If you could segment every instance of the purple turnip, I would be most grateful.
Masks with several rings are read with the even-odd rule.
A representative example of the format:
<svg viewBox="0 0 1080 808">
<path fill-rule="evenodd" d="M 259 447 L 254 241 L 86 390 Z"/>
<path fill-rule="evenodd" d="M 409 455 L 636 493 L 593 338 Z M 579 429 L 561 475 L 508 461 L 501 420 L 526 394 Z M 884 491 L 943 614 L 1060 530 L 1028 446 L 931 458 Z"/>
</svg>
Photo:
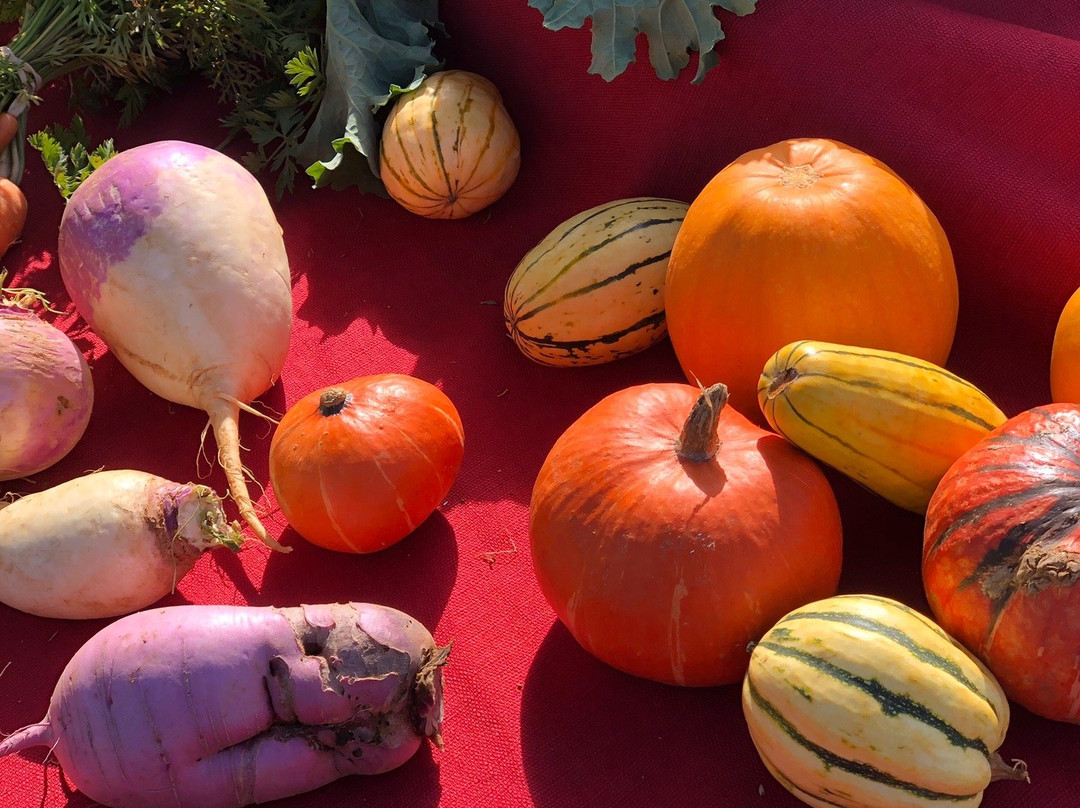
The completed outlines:
<svg viewBox="0 0 1080 808">
<path fill-rule="evenodd" d="M 69 453 L 85 433 L 93 406 L 93 386 L 90 368 L 82 354 L 66 334 L 25 308 L 8 304 L 0 291 L 0 481 L 13 480 L 34 474 L 55 464 Z"/>
<path fill-rule="evenodd" d="M 122 617 L 96 634 L 74 655 L 62 673 L 43 721 L 16 731 L 0 743 L 0 757 L 33 746 L 49 746 L 70 782 L 90 798 L 112 808 L 234 808 L 307 792 L 349 774 L 379 774 L 405 763 L 428 737 L 439 744 L 443 708 L 441 670 L 450 648 L 438 648 L 424 626 L 404 613 L 385 606 L 353 603 L 284 608 L 196 605 L 168 607 Z"/>
</svg>

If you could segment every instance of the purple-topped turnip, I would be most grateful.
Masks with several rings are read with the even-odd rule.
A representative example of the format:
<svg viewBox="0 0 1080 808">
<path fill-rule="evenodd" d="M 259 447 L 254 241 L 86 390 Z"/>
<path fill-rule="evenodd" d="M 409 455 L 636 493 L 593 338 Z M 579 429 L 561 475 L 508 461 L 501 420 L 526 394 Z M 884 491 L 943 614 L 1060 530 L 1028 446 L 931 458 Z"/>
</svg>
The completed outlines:
<svg viewBox="0 0 1080 808">
<path fill-rule="evenodd" d="M 64 332 L 46 322 L 30 310 L 10 304 L 0 289 L 0 481 L 13 480 L 34 474 L 55 464 L 69 453 L 85 433 L 93 407 L 93 385 L 90 369 L 83 355 Z"/>
<path fill-rule="evenodd" d="M 378 774 L 400 766 L 416 752 L 427 737 L 439 745 L 443 708 L 441 670 L 450 649 L 437 647 L 426 628 L 405 613 L 380 605 L 350 603 L 283 608 L 195 605 L 169 607 L 123 617 L 97 633 L 74 655 L 61 675 L 43 721 L 18 730 L 0 742 L 0 757 L 32 746 L 49 746 L 73 786 L 109 808 L 237 808 L 307 792 L 349 774 Z"/>
<path fill-rule="evenodd" d="M 205 551 L 217 547 L 240 548 L 239 530 L 228 523 L 217 495 L 207 486 L 172 482 L 152 474 L 133 470 L 111 470 L 89 474 L 23 497 L 0 509 L 0 602 L 38 616 L 69 619 L 88 619 L 120 616 L 151 605 L 169 593 Z"/>
<path fill-rule="evenodd" d="M 240 453 L 237 421 L 240 409 L 252 410 L 250 402 L 274 384 L 283 366 L 289 345 L 292 317 L 291 279 L 281 228 L 262 186 L 242 165 L 216 150 L 180 141 L 160 141 L 125 150 L 96 169 L 69 198 L 59 229 L 59 260 L 63 281 L 79 312 L 121 362 L 147 388 L 170 401 L 205 410 L 210 416 L 229 490 L 242 516 L 262 542 L 285 550 L 269 536 L 257 517 L 248 493 Z"/>
</svg>

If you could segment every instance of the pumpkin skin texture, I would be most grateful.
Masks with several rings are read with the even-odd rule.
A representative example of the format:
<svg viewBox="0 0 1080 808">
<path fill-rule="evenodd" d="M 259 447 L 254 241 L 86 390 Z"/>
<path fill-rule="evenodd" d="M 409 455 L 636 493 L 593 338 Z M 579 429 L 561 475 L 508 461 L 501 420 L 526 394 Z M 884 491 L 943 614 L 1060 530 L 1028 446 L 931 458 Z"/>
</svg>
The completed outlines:
<svg viewBox="0 0 1080 808">
<path fill-rule="evenodd" d="M 458 412 L 448 397 L 430 383 L 401 373 L 361 377 L 307 394 L 288 410 L 275 431 L 270 447 L 270 480 L 282 511 L 293 528 L 309 542 L 331 550 L 359 553 L 375 552 L 396 543 L 417 528 L 441 503 L 458 475 L 464 452 L 464 432 Z"/>
<path fill-rule="evenodd" d="M 1010 708 L 1000 685 L 983 665 L 925 616 L 896 601 L 872 595 L 840 595 L 802 606 L 779 620 L 754 647 L 742 691 L 743 710 L 754 746 L 766 767 L 787 790 L 808 805 L 824 808 L 923 808 L 945 805 L 975 808 L 990 781 L 1000 779 L 1027 779 L 1027 766 L 1018 760 L 1010 767 L 998 753 L 1009 726 Z"/>
<path fill-rule="evenodd" d="M 674 243 L 665 286 L 669 335 L 677 357 L 690 382 L 708 385 L 721 380 L 729 386 L 732 406 L 761 424 L 756 398 L 757 380 L 768 357 L 795 340 L 808 339 L 895 351 L 943 366 L 953 343 L 958 310 L 957 277 L 947 238 L 934 214 L 898 175 L 878 160 L 840 142 L 818 139 L 794 139 L 744 154 L 721 170 L 693 200 Z"/>
<path fill-rule="evenodd" d="M 384 124 L 380 145 L 380 177 L 389 195 L 405 208 L 420 216 L 439 219 L 459 219 L 473 214 L 498 200 L 513 184 L 520 166 L 520 138 L 495 85 L 484 77 L 466 71 L 448 70 L 426 77 L 416 89 L 399 97 L 392 107 Z"/>
<path fill-rule="evenodd" d="M 942 627 L 975 653 L 996 675 L 1009 697 L 1032 712 L 1052 720 L 1080 723 L 1080 592 L 1080 521 L 1080 406 L 1055 404 L 1015 415 L 960 457 L 945 475 L 931 499 L 926 516 L 922 566 L 923 583 L 930 607 Z"/>
<path fill-rule="evenodd" d="M 1050 385 L 1052 401 L 1062 403 L 1073 403 L 1080 404 L 1080 289 L 1077 289 L 1069 298 L 1059 317 L 1054 336 L 1052 347 L 1050 371 Z"/>
<path fill-rule="evenodd" d="M 684 686 L 709 686 L 740 681 L 749 660 L 747 646 L 792 607 L 835 593 L 841 569 L 841 527 L 837 504 L 829 483 L 816 463 L 779 436 L 758 428 L 724 404 L 726 391 L 721 383 L 703 392 L 689 385 L 656 383 L 622 389 L 595 404 L 562 434 L 543 463 L 532 493 L 529 532 L 534 570 L 541 590 L 563 624 L 585 650 L 619 670 L 655 681 Z"/>
</svg>

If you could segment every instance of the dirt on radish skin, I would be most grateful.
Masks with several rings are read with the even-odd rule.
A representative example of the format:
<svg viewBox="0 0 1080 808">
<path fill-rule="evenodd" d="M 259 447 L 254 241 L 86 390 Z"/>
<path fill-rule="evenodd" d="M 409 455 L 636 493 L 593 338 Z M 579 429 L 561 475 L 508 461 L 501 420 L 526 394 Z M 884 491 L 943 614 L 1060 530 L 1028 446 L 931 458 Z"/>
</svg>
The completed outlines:
<svg viewBox="0 0 1080 808">
<path fill-rule="evenodd" d="M 69 619 L 92 619 L 123 615 L 151 605 L 169 593 L 203 553 L 215 547 L 240 548 L 240 530 L 228 524 L 218 496 L 208 486 L 174 482 L 137 470 L 110 470 L 90 474 L 18 499 L 0 509 L 0 602 L 33 615 Z"/>
<path fill-rule="evenodd" d="M 160 141 L 125 150 L 96 169 L 68 200 L 60 225 L 58 256 L 63 281 L 80 314 L 128 370 L 146 387 L 172 402 L 205 410 L 210 418 L 232 498 L 245 521 L 263 542 L 279 551 L 286 549 L 270 538 L 257 517 L 248 492 L 241 460 L 238 427 L 238 412 L 273 385 L 281 371 L 289 345 L 292 320 L 291 278 L 281 228 L 261 184 L 239 163 L 213 149 L 180 141 Z"/>
<path fill-rule="evenodd" d="M 404 612 L 374 604 L 347 603 L 284 608 L 198 605 L 169 607 L 122 617 L 93 636 L 73 657 L 60 677 L 44 720 L 18 730 L 0 742 L 0 757 L 34 746 L 50 746 L 67 779 L 88 797 L 110 808 L 237 808 L 307 792 L 349 774 L 378 774 L 400 766 L 418 750 L 425 737 L 440 746 L 443 711 L 442 672 L 450 647 L 438 648 L 427 629 Z"/>
</svg>

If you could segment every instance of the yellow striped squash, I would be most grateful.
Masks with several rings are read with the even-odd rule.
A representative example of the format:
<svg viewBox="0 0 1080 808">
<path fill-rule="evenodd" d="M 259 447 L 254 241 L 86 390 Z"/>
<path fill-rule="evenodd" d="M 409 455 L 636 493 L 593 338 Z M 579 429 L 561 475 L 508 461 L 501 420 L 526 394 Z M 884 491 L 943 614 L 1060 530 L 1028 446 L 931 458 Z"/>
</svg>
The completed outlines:
<svg viewBox="0 0 1080 808">
<path fill-rule="evenodd" d="M 667 334 L 664 305 L 664 283 L 670 251 L 689 204 L 656 197 L 637 197 L 617 200 L 585 210 L 560 224 L 523 257 L 509 279 L 504 294 L 504 318 L 509 334 L 522 352 L 538 363 L 555 366 L 597 365 L 637 353 L 662 340 Z"/>
<path fill-rule="evenodd" d="M 455 219 L 466 217 L 490 205 L 510 188 L 520 168 L 520 142 L 517 130 L 504 105 L 499 90 L 487 79 L 469 71 L 449 70 L 436 73 L 424 79 L 416 89 L 400 96 L 393 105 L 384 124 L 380 144 L 380 177 L 389 195 L 409 211 L 428 218 Z"/>
<path fill-rule="evenodd" d="M 935 364 L 903 354 L 825 342 L 807 340 L 789 344 L 775 353 L 766 363 L 758 387 L 759 405 L 772 428 L 808 453 L 900 507 L 923 515 L 937 483 L 955 460 L 1007 417 L 979 388 Z"/>
<path fill-rule="evenodd" d="M 766 768 L 791 793 L 808 805 L 833 808 L 928 808 L 932 806 L 974 808 L 992 779 L 1027 779 L 1026 765 L 1016 760 L 1011 767 L 997 753 L 1009 725 L 1009 706 L 1001 687 L 988 670 L 927 617 L 894 600 L 871 595 L 840 595 L 808 604 L 785 615 L 754 645 L 742 690 L 742 706 L 753 742 Z"/>
</svg>

